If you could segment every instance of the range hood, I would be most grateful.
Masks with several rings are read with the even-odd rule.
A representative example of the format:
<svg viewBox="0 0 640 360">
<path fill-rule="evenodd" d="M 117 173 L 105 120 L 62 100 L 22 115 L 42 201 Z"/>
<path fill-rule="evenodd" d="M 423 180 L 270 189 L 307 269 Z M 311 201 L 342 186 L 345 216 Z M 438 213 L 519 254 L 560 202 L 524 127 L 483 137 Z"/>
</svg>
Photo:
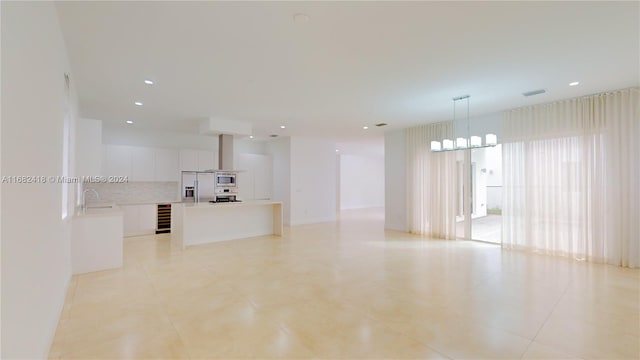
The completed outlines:
<svg viewBox="0 0 640 360">
<path fill-rule="evenodd" d="M 219 148 L 218 157 L 218 169 L 212 169 L 212 171 L 239 171 L 234 169 L 234 135 L 249 136 L 252 132 L 252 127 L 250 123 L 229 119 L 216 117 L 212 117 L 204 120 L 200 123 L 200 133 L 206 135 L 218 135 Z"/>
<path fill-rule="evenodd" d="M 233 171 L 234 165 L 234 136 L 227 134 L 220 134 L 218 140 L 219 145 L 218 160 L 218 171 Z"/>
</svg>

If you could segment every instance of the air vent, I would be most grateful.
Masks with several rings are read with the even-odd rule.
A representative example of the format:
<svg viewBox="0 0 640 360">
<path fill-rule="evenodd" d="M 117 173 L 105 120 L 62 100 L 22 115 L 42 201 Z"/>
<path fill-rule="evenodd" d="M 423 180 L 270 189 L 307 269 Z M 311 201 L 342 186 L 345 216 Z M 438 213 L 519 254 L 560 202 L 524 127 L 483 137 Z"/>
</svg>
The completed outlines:
<svg viewBox="0 0 640 360">
<path fill-rule="evenodd" d="M 537 89 L 539 90 L 535 90 L 523 93 L 523 96 L 527 97 L 536 95 L 541 94 L 546 92 L 546 90 L 544 89 Z"/>
<path fill-rule="evenodd" d="M 375 126 L 380 127 L 386 126 L 388 124 L 384 123 L 377 123 L 379 124 L 375 124 Z"/>
<path fill-rule="evenodd" d="M 278 135 L 276 134 L 270 134 L 272 135 L 268 135 L 272 138 L 278 137 Z"/>
</svg>

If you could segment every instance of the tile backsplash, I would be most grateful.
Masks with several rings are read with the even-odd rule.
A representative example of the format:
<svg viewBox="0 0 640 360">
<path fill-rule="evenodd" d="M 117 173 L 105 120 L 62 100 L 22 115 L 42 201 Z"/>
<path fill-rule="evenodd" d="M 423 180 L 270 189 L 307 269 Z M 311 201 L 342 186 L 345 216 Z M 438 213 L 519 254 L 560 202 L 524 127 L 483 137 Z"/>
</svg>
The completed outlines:
<svg viewBox="0 0 640 360">
<path fill-rule="evenodd" d="M 83 189 L 93 188 L 99 193 L 99 200 L 98 200 L 93 192 L 87 192 L 86 197 L 87 203 L 102 201 L 118 203 L 153 202 L 164 201 L 180 201 L 179 182 L 129 182 L 127 183 L 101 183 L 83 184 Z"/>
</svg>

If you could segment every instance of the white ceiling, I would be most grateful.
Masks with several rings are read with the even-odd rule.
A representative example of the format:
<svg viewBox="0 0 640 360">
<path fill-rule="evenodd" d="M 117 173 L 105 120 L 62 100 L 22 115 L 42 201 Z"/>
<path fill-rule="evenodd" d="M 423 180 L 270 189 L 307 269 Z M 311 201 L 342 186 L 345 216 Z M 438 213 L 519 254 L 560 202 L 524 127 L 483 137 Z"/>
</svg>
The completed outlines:
<svg viewBox="0 0 640 360">
<path fill-rule="evenodd" d="M 471 117 L 521 106 L 639 85 L 640 50 L 639 2 L 276 2 L 71 2 L 57 4 L 79 97 L 81 115 L 120 124 L 133 119 L 136 127 L 196 132 L 196 120 L 213 116 L 252 122 L 256 134 L 311 135 L 336 136 L 339 141 L 378 136 L 385 130 L 452 118 L 452 97 L 471 94 Z M 525 99 L 520 93 L 541 88 L 548 93 Z M 296 13 L 308 14 L 309 22 L 299 24 L 292 19 Z M 370 127 L 379 121 L 390 124 L 385 128 Z M 156 81 L 153 87 L 142 83 L 146 77 Z M 580 86 L 568 87 L 571 81 L 580 81 Z M 144 106 L 134 106 L 133 101 L 142 101 Z"/>
</svg>

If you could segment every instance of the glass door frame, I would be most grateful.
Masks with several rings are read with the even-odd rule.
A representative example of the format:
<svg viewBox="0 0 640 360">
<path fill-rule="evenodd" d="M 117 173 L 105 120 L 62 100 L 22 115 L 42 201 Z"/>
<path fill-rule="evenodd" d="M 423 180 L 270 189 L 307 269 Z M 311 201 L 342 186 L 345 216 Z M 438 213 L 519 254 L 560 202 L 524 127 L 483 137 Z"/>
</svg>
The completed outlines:
<svg viewBox="0 0 640 360">
<path fill-rule="evenodd" d="M 456 239 L 480 242 L 495 245 L 501 245 L 499 243 L 473 238 L 472 227 L 473 217 L 472 219 L 474 202 L 473 200 L 475 183 L 473 185 L 473 175 L 472 173 L 476 164 L 472 160 L 472 149 L 460 150 L 464 153 L 464 157 L 462 161 L 463 174 L 462 187 L 462 206 L 463 210 L 462 214 L 463 218 L 463 233 L 461 234 L 456 233 Z"/>
<path fill-rule="evenodd" d="M 463 171 L 462 172 L 463 179 L 462 180 L 462 205 L 463 227 L 463 233 L 461 234 L 456 233 L 456 238 L 463 240 L 472 240 L 472 225 L 471 220 L 472 208 L 471 173 L 472 169 L 471 162 L 471 149 L 461 150 L 464 155 L 462 162 Z"/>
</svg>

